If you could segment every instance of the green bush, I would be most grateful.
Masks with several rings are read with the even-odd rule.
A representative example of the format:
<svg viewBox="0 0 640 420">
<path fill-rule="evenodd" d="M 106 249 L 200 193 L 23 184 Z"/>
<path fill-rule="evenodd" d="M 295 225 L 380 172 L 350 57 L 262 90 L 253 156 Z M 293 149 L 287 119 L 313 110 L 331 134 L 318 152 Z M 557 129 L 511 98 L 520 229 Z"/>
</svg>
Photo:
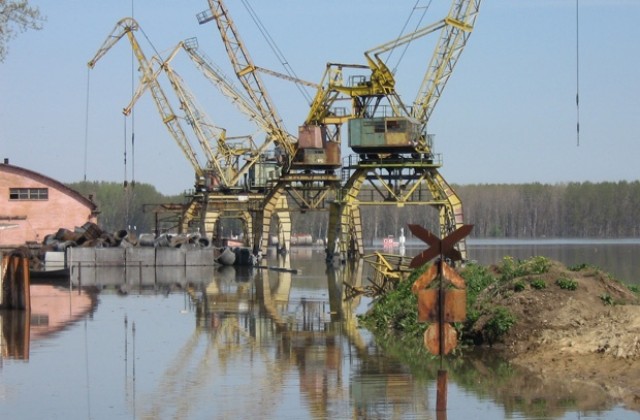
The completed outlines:
<svg viewBox="0 0 640 420">
<path fill-rule="evenodd" d="M 545 257 L 540 256 L 536 256 L 525 261 L 525 266 L 528 273 L 526 274 L 543 274 L 549 271 L 551 266 L 551 262 Z"/>
<path fill-rule="evenodd" d="M 519 292 L 525 290 L 526 286 L 525 282 L 521 280 L 517 280 L 519 281 L 514 282 L 514 291 Z"/>
<path fill-rule="evenodd" d="M 605 293 L 600 296 L 601 301 L 606 305 L 614 305 L 614 301 L 612 296 L 606 293 Z"/>
<path fill-rule="evenodd" d="M 426 325 L 417 321 L 417 298 L 411 291 L 411 287 L 413 283 L 430 265 L 425 265 L 411 274 L 408 278 L 397 283 L 396 288 L 384 294 L 377 299 L 371 309 L 365 314 L 358 317 L 363 326 L 377 333 L 399 332 L 408 336 L 418 336 L 424 332 Z"/>
<path fill-rule="evenodd" d="M 460 273 L 466 282 L 467 296 L 467 309 L 470 309 L 475 303 L 480 292 L 487 288 L 489 286 L 497 281 L 495 277 L 490 273 L 486 267 L 477 264 L 469 263 Z"/>
<path fill-rule="evenodd" d="M 543 279 L 537 278 L 532 280 L 531 279 L 530 283 L 533 288 L 539 290 L 545 289 L 546 287 L 546 283 Z"/>
<path fill-rule="evenodd" d="M 547 272 L 551 266 L 551 262 L 546 257 L 538 256 L 532 257 L 526 260 L 519 260 L 507 255 L 503 260 L 499 267 L 499 270 L 501 274 L 500 281 L 509 281 L 517 277 L 534 274 L 543 274 Z"/>
<path fill-rule="evenodd" d="M 499 266 L 499 270 L 501 275 L 500 278 L 501 281 L 509 281 L 516 277 L 522 275 L 519 273 L 520 261 L 515 259 L 510 256 L 505 256 L 502 261 L 502 262 Z"/>
<path fill-rule="evenodd" d="M 555 283 L 562 289 L 567 290 L 576 290 L 578 285 L 577 281 L 564 277 L 560 277 L 562 278 L 557 279 Z"/>
<path fill-rule="evenodd" d="M 485 338 L 489 343 L 493 343 L 497 341 L 505 334 L 506 334 L 516 321 L 515 316 L 509 312 L 505 307 L 495 307 L 491 317 L 485 325 L 483 333 Z"/>
<path fill-rule="evenodd" d="M 579 263 L 581 264 L 576 264 L 568 267 L 569 270 L 572 271 L 580 271 L 587 268 L 591 267 L 591 266 L 585 263 Z"/>
</svg>

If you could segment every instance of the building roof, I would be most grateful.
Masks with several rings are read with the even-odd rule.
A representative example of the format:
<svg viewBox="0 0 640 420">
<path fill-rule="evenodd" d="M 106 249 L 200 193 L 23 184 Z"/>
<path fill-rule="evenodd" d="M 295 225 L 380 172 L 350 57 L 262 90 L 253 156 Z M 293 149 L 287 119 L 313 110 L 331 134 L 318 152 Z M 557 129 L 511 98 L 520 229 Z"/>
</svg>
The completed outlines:
<svg viewBox="0 0 640 420">
<path fill-rule="evenodd" d="M 5 159 L 4 163 L 0 162 L 0 171 L 14 174 L 30 178 L 35 180 L 52 186 L 58 190 L 63 192 L 71 197 L 84 204 L 93 211 L 97 210 L 97 206 L 93 201 L 74 190 L 68 187 L 62 183 L 54 179 L 47 176 L 28 169 L 9 164 Z"/>
</svg>

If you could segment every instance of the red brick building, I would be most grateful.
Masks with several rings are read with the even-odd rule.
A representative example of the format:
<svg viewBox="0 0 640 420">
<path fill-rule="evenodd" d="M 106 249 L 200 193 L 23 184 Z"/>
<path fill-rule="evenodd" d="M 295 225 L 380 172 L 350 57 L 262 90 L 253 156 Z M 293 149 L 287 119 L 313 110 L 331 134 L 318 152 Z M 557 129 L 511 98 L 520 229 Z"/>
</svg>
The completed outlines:
<svg viewBox="0 0 640 420">
<path fill-rule="evenodd" d="M 51 178 L 33 171 L 12 165 L 5 158 L 4 163 L 0 163 L 0 247 L 15 247 L 33 242 L 41 243 L 46 235 L 55 233 L 61 228 L 72 230 L 76 227 L 81 226 L 89 221 L 97 224 L 97 206 L 89 199 Z"/>
</svg>

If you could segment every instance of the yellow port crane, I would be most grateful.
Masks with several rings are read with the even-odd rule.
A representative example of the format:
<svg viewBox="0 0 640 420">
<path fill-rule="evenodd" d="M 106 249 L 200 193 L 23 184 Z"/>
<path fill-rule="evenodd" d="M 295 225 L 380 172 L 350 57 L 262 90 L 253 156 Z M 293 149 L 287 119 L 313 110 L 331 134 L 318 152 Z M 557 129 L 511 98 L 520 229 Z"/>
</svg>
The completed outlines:
<svg viewBox="0 0 640 420">
<path fill-rule="evenodd" d="M 120 40 L 126 35 L 130 42 L 134 54 L 140 65 L 140 77 L 142 84 L 148 84 L 151 94 L 166 127 L 195 171 L 196 177 L 196 189 L 206 188 L 203 182 L 206 178 L 204 167 L 201 163 L 195 150 L 190 143 L 187 136 L 181 126 L 179 120 L 162 88 L 154 75 L 153 67 L 143 52 L 133 32 L 139 30 L 139 24 L 132 18 L 127 17 L 118 21 L 114 28 L 96 54 L 88 63 L 89 68 L 94 68 L 98 61 Z"/>
<path fill-rule="evenodd" d="M 266 123 L 265 130 L 275 143 L 277 160 L 282 166 L 282 173 L 278 180 L 268 191 L 263 206 L 256 210 L 255 223 L 254 252 L 266 252 L 273 215 L 277 218 L 276 230 L 280 249 L 287 251 L 290 246 L 291 225 L 289 211 L 290 201 L 301 211 L 324 209 L 328 200 L 339 186 L 340 180 L 334 171 L 341 166 L 340 143 L 329 137 L 324 129 L 319 126 L 307 125 L 300 127 L 298 139 L 288 133 L 258 73 L 263 70 L 254 64 L 223 1 L 219 0 L 208 0 L 209 9 L 197 15 L 198 22 L 202 24 L 215 20 L 232 66 L 241 84 Z"/>
<path fill-rule="evenodd" d="M 183 231 L 188 230 L 189 226 L 196 224 L 207 234 L 211 233 L 216 245 L 223 245 L 221 218 L 240 220 L 242 224 L 243 238 L 250 239 L 252 230 L 252 219 L 248 209 L 254 201 L 261 201 L 264 197 L 262 193 L 250 192 L 243 177 L 251 166 L 258 160 L 259 150 L 249 135 L 239 138 L 228 138 L 225 130 L 215 126 L 197 103 L 194 95 L 170 64 L 180 50 L 189 51 L 191 47 L 187 47 L 185 42 L 180 42 L 162 62 L 157 56 L 151 60 L 159 65 L 153 76 L 154 81 L 162 71 L 166 75 L 180 103 L 180 108 L 186 113 L 186 120 L 192 128 L 207 158 L 207 168 L 205 172 L 208 177 L 205 183 L 207 188 L 194 191 L 189 198 L 189 202 L 182 213 L 181 226 Z M 150 78 L 139 85 L 130 104 L 124 110 L 125 114 L 129 113 L 135 103 L 150 84 Z M 196 40 L 188 40 L 189 44 L 194 44 Z"/>
<path fill-rule="evenodd" d="M 263 193 L 253 194 L 245 191 L 246 187 L 239 184 L 246 169 L 239 166 L 245 161 L 254 162 L 257 148 L 250 137 L 239 139 L 227 138 L 225 130 L 215 126 L 197 103 L 194 96 L 181 78 L 172 68 L 169 63 L 184 45 L 180 43 L 169 55 L 168 59 L 163 61 L 156 57 L 149 61 L 144 54 L 134 34 L 139 29 L 139 25 L 133 18 L 124 18 L 117 23 L 114 29 L 92 60 L 88 64 L 91 69 L 120 39 L 127 35 L 140 66 L 140 83 L 130 103 L 123 111 L 126 116 L 130 113 L 135 103 L 145 91 L 150 90 L 163 122 L 184 153 L 194 169 L 196 177 L 195 189 L 189 198 L 189 203 L 183 207 L 180 217 L 179 231 L 187 231 L 194 224 L 207 235 L 220 239 L 220 217 L 239 219 L 243 222 L 244 238 L 251 238 L 252 219 L 247 209 L 251 201 L 262 201 L 264 197 Z M 186 120 L 193 129 L 205 158 L 204 163 L 197 155 L 182 127 L 179 120 L 158 80 L 159 72 L 164 72 L 169 80 L 180 102 L 180 107 L 186 114 Z M 242 196 L 237 195 L 237 191 L 244 191 Z M 158 68 L 154 69 L 153 62 Z"/>
<path fill-rule="evenodd" d="M 251 101 L 243 95 L 223 73 L 221 69 L 216 65 L 199 49 L 197 40 L 193 37 L 180 43 L 188 56 L 205 77 L 242 113 L 256 125 L 258 129 L 264 132 L 269 128 L 269 124 L 256 109 Z M 268 163 L 271 158 L 269 147 L 273 145 L 273 136 L 268 135 L 259 147 L 254 141 L 251 145 L 251 154 L 246 156 L 244 163 L 237 171 L 235 181 L 239 183 L 240 177 L 250 173 L 248 188 L 262 190 L 267 182 L 275 179 L 279 173 L 279 166 L 276 162 Z"/>
<path fill-rule="evenodd" d="M 437 169 L 442 166 L 439 156 L 433 153 L 432 136 L 426 133 L 427 123 L 472 31 L 480 8 L 481 0 L 453 0 L 447 16 L 439 21 L 366 52 L 367 65 L 328 64 L 321 85 L 312 104 L 306 123 L 322 126 L 334 126 L 333 132 L 339 134 L 341 124 L 348 121 L 349 145 L 360 156 L 342 168 L 348 180 L 341 189 L 338 199 L 332 204 L 328 237 L 330 257 L 360 257 L 364 255 L 360 209 L 364 205 L 390 205 L 401 207 L 408 205 L 430 205 L 439 211 L 440 232 L 443 237 L 463 225 L 462 202 Z M 404 104 L 395 88 L 395 76 L 380 57 L 383 53 L 439 30 L 440 36 L 412 107 Z M 334 112 L 336 101 L 346 98 L 351 100 L 350 112 Z M 361 71 L 370 70 L 369 76 L 355 75 L 345 79 L 345 71 Z M 359 195 L 365 183 L 369 184 L 371 193 L 367 198 Z M 466 245 L 462 240 L 458 245 L 461 255 L 466 259 Z"/>
<path fill-rule="evenodd" d="M 228 137 L 224 128 L 216 126 L 198 104 L 194 95 L 182 78 L 170 64 L 180 50 L 187 48 L 184 42 L 180 42 L 169 54 L 164 60 L 154 55 L 151 61 L 159 67 L 154 71 L 152 78 L 144 80 L 138 87 L 129 105 L 124 109 L 123 114 L 128 115 L 137 101 L 148 88 L 152 80 L 156 80 L 161 72 L 165 74 L 171 85 L 180 103 L 180 109 L 185 112 L 185 119 L 192 128 L 205 155 L 207 160 L 206 166 L 213 177 L 207 184 L 208 190 L 226 190 L 244 188 L 241 184 L 242 177 L 246 172 L 246 162 L 252 163 L 256 160 L 255 156 L 257 147 L 251 136 L 233 137 Z"/>
</svg>

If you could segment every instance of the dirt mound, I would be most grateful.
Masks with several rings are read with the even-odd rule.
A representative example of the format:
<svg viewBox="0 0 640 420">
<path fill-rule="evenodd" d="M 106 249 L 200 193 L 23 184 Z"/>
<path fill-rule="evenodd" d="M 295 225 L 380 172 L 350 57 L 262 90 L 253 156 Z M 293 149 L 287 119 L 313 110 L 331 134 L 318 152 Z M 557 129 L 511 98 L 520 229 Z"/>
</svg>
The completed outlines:
<svg viewBox="0 0 640 420">
<path fill-rule="evenodd" d="M 640 307 L 637 295 L 607 274 L 595 268 L 585 267 L 575 271 L 569 270 L 560 263 L 552 261 L 547 271 L 540 274 L 529 274 L 497 283 L 484 290 L 478 298 L 477 305 L 504 307 L 512 316 L 513 324 L 494 346 L 515 364 L 525 367 L 545 378 L 595 384 L 612 397 L 622 402 L 631 409 L 640 411 Z M 480 317 L 473 328 L 480 330 L 488 320 Z"/>
</svg>

